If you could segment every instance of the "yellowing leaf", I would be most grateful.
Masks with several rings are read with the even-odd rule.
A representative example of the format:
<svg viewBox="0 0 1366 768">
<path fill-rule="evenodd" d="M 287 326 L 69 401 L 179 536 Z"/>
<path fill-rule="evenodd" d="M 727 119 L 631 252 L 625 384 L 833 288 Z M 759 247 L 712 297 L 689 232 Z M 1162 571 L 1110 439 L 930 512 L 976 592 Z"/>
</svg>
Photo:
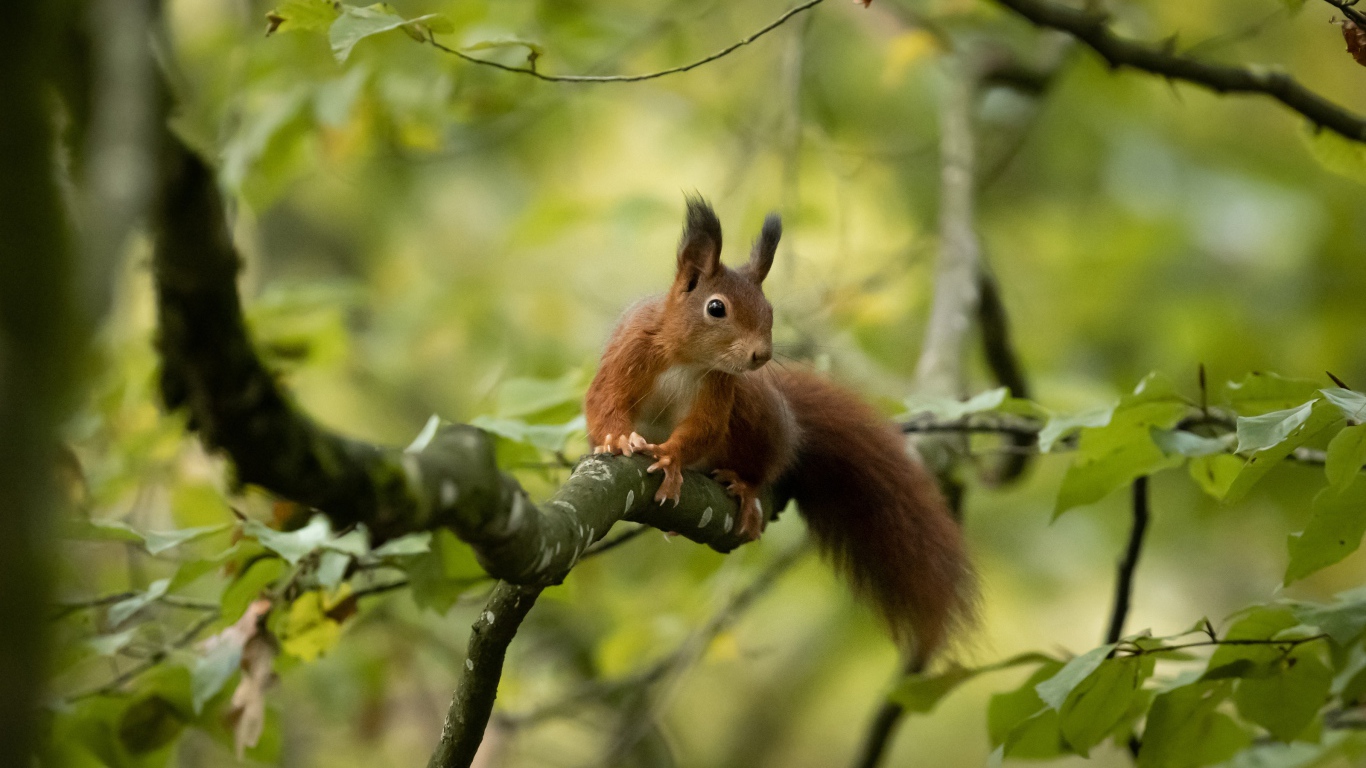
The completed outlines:
<svg viewBox="0 0 1366 768">
<path fill-rule="evenodd" d="M 284 651 L 306 662 L 315 660 L 335 646 L 341 634 L 341 625 L 327 614 L 352 594 L 350 584 L 343 584 L 335 593 L 328 595 L 319 590 L 307 592 L 294 601 L 281 628 L 281 644 Z"/>
</svg>

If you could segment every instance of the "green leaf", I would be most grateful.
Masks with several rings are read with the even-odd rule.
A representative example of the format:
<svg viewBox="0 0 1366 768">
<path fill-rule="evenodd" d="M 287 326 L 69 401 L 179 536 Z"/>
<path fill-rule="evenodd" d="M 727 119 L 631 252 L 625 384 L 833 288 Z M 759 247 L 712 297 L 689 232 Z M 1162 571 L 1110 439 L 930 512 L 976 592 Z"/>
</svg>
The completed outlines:
<svg viewBox="0 0 1366 768">
<path fill-rule="evenodd" d="M 1366 185 L 1366 145 L 1342 136 L 1334 131 L 1307 126 L 1302 135 L 1314 159 L 1324 168 L 1334 173 Z"/>
<path fill-rule="evenodd" d="M 1193 480 L 1199 485 L 1204 492 L 1216 499 L 1226 498 L 1230 488 L 1243 469 L 1245 463 L 1242 458 L 1232 454 L 1217 454 L 1195 458 L 1189 462 L 1188 471 Z"/>
<path fill-rule="evenodd" d="M 322 553 L 314 577 L 318 584 L 325 589 L 330 590 L 335 589 L 341 582 L 352 559 L 349 555 L 335 551 L 329 550 Z"/>
<path fill-rule="evenodd" d="M 379 558 L 396 557 L 417 555 L 430 552 L 432 535 L 428 530 L 399 537 L 386 542 L 372 551 L 372 557 Z"/>
<path fill-rule="evenodd" d="M 502 418 L 530 420 L 534 416 L 564 405 L 576 405 L 581 401 L 584 391 L 581 372 L 572 371 L 557 379 L 516 378 L 505 381 L 500 385 L 496 400 L 495 416 Z"/>
<path fill-rule="evenodd" d="M 1135 657 L 1104 659 L 1102 664 L 1074 689 L 1059 712 L 1061 731 L 1070 746 L 1080 755 L 1088 756 L 1090 750 L 1123 722 L 1146 675 L 1143 660 Z"/>
<path fill-rule="evenodd" d="M 117 627 L 136 613 L 165 595 L 170 584 L 170 578 L 158 580 L 150 584 L 147 590 L 110 606 L 108 610 L 108 620 L 111 627 Z"/>
<path fill-rule="evenodd" d="M 1036 653 L 1025 653 L 982 667 L 970 668 L 954 665 L 943 671 L 933 675 L 913 674 L 906 677 L 889 695 L 889 700 L 902 705 L 908 712 L 931 712 L 939 701 L 964 682 L 981 674 L 1027 664 L 1040 664 L 1053 661 L 1049 656 Z"/>
<path fill-rule="evenodd" d="M 1366 461 L 1366 424 L 1359 424 L 1343 428 L 1332 438 L 1327 448 L 1325 472 L 1331 486 L 1341 489 L 1356 479 Z"/>
<path fill-rule="evenodd" d="M 1288 536 L 1289 562 L 1284 581 L 1288 585 L 1324 568 L 1339 562 L 1358 549 L 1366 529 L 1366 481 L 1352 482 L 1344 489 L 1332 487 L 1325 488 L 1316 495 L 1313 502 L 1314 513 L 1304 531 Z"/>
<path fill-rule="evenodd" d="M 197 658 L 191 671 L 192 706 L 196 715 L 201 713 L 205 704 L 220 692 L 240 666 L 242 646 L 239 642 L 224 641 L 216 643 L 204 655 Z"/>
<path fill-rule="evenodd" d="M 1239 417 L 1237 421 L 1238 452 L 1252 452 L 1264 450 L 1279 444 L 1307 422 L 1313 409 L 1316 399 L 1294 408 L 1276 411 L 1252 417 Z"/>
<path fill-rule="evenodd" d="M 147 550 L 150 554 L 155 555 L 178 546 L 210 536 L 227 530 L 233 526 L 230 522 L 217 525 L 203 526 L 162 532 L 150 531 L 142 534 L 145 541 Z"/>
<path fill-rule="evenodd" d="M 1047 758 L 1062 754 L 1064 748 L 1056 711 L 1046 706 L 1036 692 L 1037 685 L 1054 676 L 1064 665 L 1060 662 L 1051 660 L 1042 664 L 1023 684 L 1013 691 L 994 695 L 988 705 L 988 733 L 992 746 L 1007 747 L 1010 755 L 1021 758 Z"/>
<path fill-rule="evenodd" d="M 117 731 L 119 743 L 130 755 L 139 756 L 155 752 L 171 744 L 180 735 L 187 723 L 186 719 L 173 702 L 158 694 L 152 694 L 140 698 L 129 706 L 120 718 Z"/>
<path fill-rule="evenodd" d="M 1227 644 L 1218 646 L 1212 655 L 1200 680 L 1222 679 L 1246 675 L 1275 662 L 1282 653 L 1274 645 Z M 1301 621 L 1289 606 L 1275 605 L 1255 606 L 1235 614 L 1235 619 L 1223 636 L 1224 640 L 1268 640 L 1285 630 L 1298 625 Z"/>
<path fill-rule="evenodd" d="M 1168 456 L 1152 441 L 1152 428 L 1167 429 L 1189 410 L 1189 406 L 1175 397 L 1167 398 L 1159 397 L 1151 389 L 1139 391 L 1123 400 L 1104 427 L 1083 429 L 1076 455 L 1063 480 L 1055 507 L 1054 518 L 1072 508 L 1099 501 L 1117 489 L 1126 486 L 1138 477 L 1180 465 L 1185 459 L 1180 456 Z"/>
<path fill-rule="evenodd" d="M 119 633 L 100 635 L 89 639 L 85 642 L 94 652 L 102 656 L 111 657 L 116 655 L 131 642 L 138 630 L 134 627 Z"/>
<path fill-rule="evenodd" d="M 376 4 L 366 7 L 344 6 L 343 12 L 329 27 L 329 40 L 333 54 L 339 63 L 344 63 L 350 55 L 356 44 L 368 37 L 398 29 L 410 22 L 398 15 L 386 4 Z"/>
<path fill-rule="evenodd" d="M 220 623 L 231 624 L 237 621 L 251 603 L 261 596 L 262 591 L 271 585 L 289 570 L 287 564 L 281 560 L 271 557 L 256 561 L 237 579 L 228 586 L 220 600 L 222 611 Z"/>
<path fill-rule="evenodd" d="M 1332 671 L 1319 659 L 1315 649 L 1301 646 L 1286 658 L 1277 660 L 1277 673 L 1267 677 L 1247 678 L 1239 681 L 1234 696 L 1240 715 L 1247 720 L 1265 728 L 1276 738 L 1288 742 L 1303 733 L 1326 702 L 1333 676 Z"/>
<path fill-rule="evenodd" d="M 1322 401 L 1315 404 L 1306 423 L 1297 431 L 1271 448 L 1254 453 L 1245 463 L 1241 470 L 1230 486 L 1223 500 L 1228 504 L 1240 499 L 1266 474 L 1295 450 L 1342 420 L 1341 416 L 1337 409 Z"/>
<path fill-rule="evenodd" d="M 1340 388 L 1327 388 L 1320 391 L 1327 399 L 1339 408 L 1345 418 L 1360 422 L 1366 419 L 1366 395 L 1351 390 Z"/>
<path fill-rule="evenodd" d="M 1067 662 L 1056 675 L 1039 684 L 1036 689 L 1040 699 L 1054 710 L 1060 710 L 1073 690 L 1103 663 L 1108 655 L 1113 651 L 1117 644 L 1111 643 L 1096 648 Z"/>
<path fill-rule="evenodd" d="M 1231 436 L 1205 437 L 1185 430 L 1151 427 L 1149 432 L 1152 440 L 1166 455 L 1179 455 L 1189 457 L 1202 457 L 1218 454 L 1227 453 L 1231 445 Z"/>
<path fill-rule="evenodd" d="M 254 538 L 268 549 L 277 553 L 291 565 L 296 565 L 302 558 L 317 550 L 328 549 L 359 557 L 368 554 L 368 534 L 361 525 L 338 537 L 333 536 L 330 523 L 323 515 L 313 515 L 307 525 L 294 531 L 278 531 L 255 520 L 248 520 L 243 523 L 243 533 Z"/>
<path fill-rule="evenodd" d="M 514 38 L 504 38 L 500 39 L 481 41 L 465 47 L 461 50 L 469 52 L 510 48 L 521 48 L 526 49 L 528 53 L 538 58 L 545 54 L 545 48 L 538 43 Z"/>
<path fill-rule="evenodd" d="M 1041 453 L 1048 453 L 1059 440 L 1077 429 L 1088 427 L 1103 427 L 1109 423 L 1116 406 L 1095 409 L 1067 416 L 1054 416 L 1049 419 L 1038 435 L 1039 449 Z"/>
<path fill-rule="evenodd" d="M 1227 382 L 1223 392 L 1225 401 L 1239 414 L 1249 415 L 1289 408 L 1302 404 L 1318 395 L 1319 383 L 1311 380 L 1285 378 L 1273 373 L 1251 373 L 1239 382 Z"/>
<path fill-rule="evenodd" d="M 1229 717 L 1215 709 L 1230 695 L 1232 684 L 1226 681 L 1205 681 L 1182 686 L 1156 696 L 1150 709 L 1140 751 L 1136 762 L 1137 768 L 1197 768 L 1226 760 L 1251 743 L 1251 737 Z"/>
<path fill-rule="evenodd" d="M 1358 588 L 1338 594 L 1333 603 L 1327 605 L 1303 603 L 1292 606 L 1295 615 L 1302 623 L 1317 627 L 1340 646 L 1345 646 L 1357 640 L 1366 629 L 1366 588 Z"/>
<path fill-rule="evenodd" d="M 441 614 L 448 612 L 457 599 L 474 585 L 482 582 L 487 578 L 476 560 L 470 547 L 456 538 L 449 530 L 442 528 L 433 533 L 429 552 L 417 556 L 400 558 L 403 567 L 409 576 L 413 600 L 420 607 L 429 609 Z"/>
<path fill-rule="evenodd" d="M 332 0 L 286 0 L 266 15 L 270 23 L 266 35 L 284 32 L 323 32 L 339 17 L 340 11 Z"/>
<path fill-rule="evenodd" d="M 951 398 L 914 396 L 906 398 L 904 402 L 908 416 L 912 417 L 926 413 L 945 420 L 956 420 L 971 414 L 997 409 L 1006 399 L 1010 391 L 1005 386 L 979 393 L 965 401 Z"/>
<path fill-rule="evenodd" d="M 471 420 L 470 424 L 515 442 L 530 445 L 542 451 L 552 452 L 561 451 L 572 437 L 586 432 L 586 419 L 581 415 L 566 423 L 554 425 L 530 424 L 516 419 L 479 416 Z"/>
</svg>

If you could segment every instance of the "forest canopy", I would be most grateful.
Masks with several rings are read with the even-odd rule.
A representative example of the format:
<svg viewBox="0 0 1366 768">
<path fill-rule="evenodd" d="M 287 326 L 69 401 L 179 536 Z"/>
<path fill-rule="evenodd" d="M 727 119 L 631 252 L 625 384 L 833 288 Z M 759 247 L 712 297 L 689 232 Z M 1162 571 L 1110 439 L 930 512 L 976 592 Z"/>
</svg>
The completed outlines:
<svg viewBox="0 0 1366 768">
<path fill-rule="evenodd" d="M 0 520 L 10 532 L 0 557 L 0 764 L 129 768 L 236 765 L 625 766 L 979 766 L 1039 761 L 1147 768 L 1350 766 L 1366 756 L 1366 251 L 1366 9 L 1349 0 L 758 0 L 743 2 L 402 0 L 366 6 L 329 0 L 66 0 L 17 6 L 0 42 L 3 249 L 0 253 Z M 583 400 L 613 326 L 632 303 L 669 288 L 689 196 L 709 199 L 726 231 L 722 260 L 738 269 L 768 213 L 780 214 L 784 233 L 762 288 L 773 306 L 773 367 L 813 369 L 856 392 L 902 433 L 950 500 L 981 583 L 980 618 L 926 668 L 915 668 L 812 544 L 783 487 L 763 489 L 764 535 L 745 542 L 734 497 L 705 473 L 688 472 L 678 504 L 657 504 L 650 459 L 591 453 Z"/>
</svg>

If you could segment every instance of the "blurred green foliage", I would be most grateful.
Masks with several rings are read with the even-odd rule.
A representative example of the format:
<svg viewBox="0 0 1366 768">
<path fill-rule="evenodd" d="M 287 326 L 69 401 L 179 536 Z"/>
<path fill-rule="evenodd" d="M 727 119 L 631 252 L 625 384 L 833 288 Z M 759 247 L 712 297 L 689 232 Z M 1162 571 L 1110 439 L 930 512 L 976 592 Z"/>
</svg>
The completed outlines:
<svg viewBox="0 0 1366 768">
<path fill-rule="evenodd" d="M 784 11 L 783 3 L 410 0 L 362 11 L 315 0 L 169 0 L 165 5 L 180 76 L 175 130 L 220 159 L 220 180 L 232 194 L 249 320 L 260 350 L 308 413 L 345 434 L 399 445 L 412 439 L 430 415 L 475 423 L 500 436 L 500 462 L 542 496 L 584 446 L 577 404 L 608 332 L 624 306 L 668 284 L 683 191 L 699 190 L 716 204 L 733 245 L 746 242 L 767 210 L 781 209 L 788 229 L 769 283 L 780 355 L 813 363 L 898 414 L 923 332 L 936 245 L 938 96 L 944 77 L 942 40 L 991 40 L 1035 58 L 1040 35 L 981 0 L 877 0 L 869 10 L 828 2 L 751 46 L 687 74 L 635 84 L 563 85 L 469 64 L 420 42 L 425 35 L 505 64 L 558 73 L 639 73 L 690 61 L 746 36 Z M 1358 734 L 1328 726 L 1359 712 L 1366 690 L 1366 595 L 1342 591 L 1364 583 L 1361 395 L 1329 385 L 1323 370 L 1366 388 L 1366 210 L 1362 147 L 1310 131 L 1267 100 L 1228 98 L 1108 69 L 1078 49 L 1041 101 L 997 88 L 981 99 L 980 227 L 1038 403 L 988 393 L 966 404 L 907 402 L 907 409 L 1036 418 L 1047 450 L 1019 487 L 969 486 L 965 522 L 986 591 L 984 622 L 949 667 L 891 688 L 912 711 L 887 763 L 947 766 L 1082 753 L 1101 765 L 1130 765 L 1129 733 L 1144 735 L 1139 766 L 1357 765 L 1366 748 Z M 288 503 L 233 484 L 230 468 L 186 433 L 183 416 L 158 411 L 147 242 L 133 242 L 99 349 L 96 386 L 68 433 L 81 473 L 68 490 L 80 513 L 64 523 L 63 594 L 118 599 L 60 611 L 49 742 L 55 760 L 78 766 L 232 765 L 245 722 L 261 729 L 245 759 L 279 765 L 419 765 L 433 746 L 486 585 L 469 550 L 444 531 L 370 548 L 362 532 L 332 532 L 320 521 L 288 535 L 262 524 L 286 517 Z M 652 712 L 660 722 L 628 757 L 630 765 L 826 766 L 846 763 L 897 667 L 891 644 L 823 565 L 805 561 L 645 704 L 588 696 L 565 717 L 518 726 L 496 719 L 488 740 L 505 766 L 597 765 L 624 718 Z M 601 679 L 624 678 L 673 652 L 740 585 L 803 534 L 792 514 L 729 557 L 653 534 L 584 563 L 543 597 L 515 644 L 498 702 L 508 713 L 528 712 Z M 1366 112 L 1365 72 L 1346 55 L 1327 6 L 1313 1 L 1110 2 L 1117 30 L 1219 60 L 1283 66 L 1326 97 Z M 1122 486 L 1152 472 L 1153 523 L 1137 578 L 1129 638 L 1098 650 L 1130 516 Z M 275 646 L 238 623 L 264 591 L 277 606 L 267 621 Z M 1213 406 L 1233 425 L 1202 431 L 1182 424 Z M 1179 649 L 1214 634 L 1268 643 Z M 1298 449 L 1325 450 L 1326 469 L 1284 460 Z M 984 436 L 971 443 L 984 456 L 1000 446 Z"/>
</svg>

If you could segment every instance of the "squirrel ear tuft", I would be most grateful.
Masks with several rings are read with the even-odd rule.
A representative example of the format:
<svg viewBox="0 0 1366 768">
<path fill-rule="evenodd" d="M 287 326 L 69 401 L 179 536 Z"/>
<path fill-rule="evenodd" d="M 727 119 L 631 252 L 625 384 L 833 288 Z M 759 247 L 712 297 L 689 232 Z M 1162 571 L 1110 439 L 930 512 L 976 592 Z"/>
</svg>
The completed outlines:
<svg viewBox="0 0 1366 768">
<path fill-rule="evenodd" d="M 713 275 L 721 269 L 720 257 L 722 238 L 720 222 L 709 204 L 701 196 L 691 195 L 686 197 L 687 209 L 684 229 L 679 243 L 677 259 L 678 278 L 686 280 L 690 292 L 699 278 Z"/>
<path fill-rule="evenodd" d="M 770 271 L 782 232 L 781 217 L 776 213 L 770 213 L 766 217 L 760 234 L 753 244 L 749 263 L 741 270 L 756 283 L 762 283 Z"/>
</svg>

